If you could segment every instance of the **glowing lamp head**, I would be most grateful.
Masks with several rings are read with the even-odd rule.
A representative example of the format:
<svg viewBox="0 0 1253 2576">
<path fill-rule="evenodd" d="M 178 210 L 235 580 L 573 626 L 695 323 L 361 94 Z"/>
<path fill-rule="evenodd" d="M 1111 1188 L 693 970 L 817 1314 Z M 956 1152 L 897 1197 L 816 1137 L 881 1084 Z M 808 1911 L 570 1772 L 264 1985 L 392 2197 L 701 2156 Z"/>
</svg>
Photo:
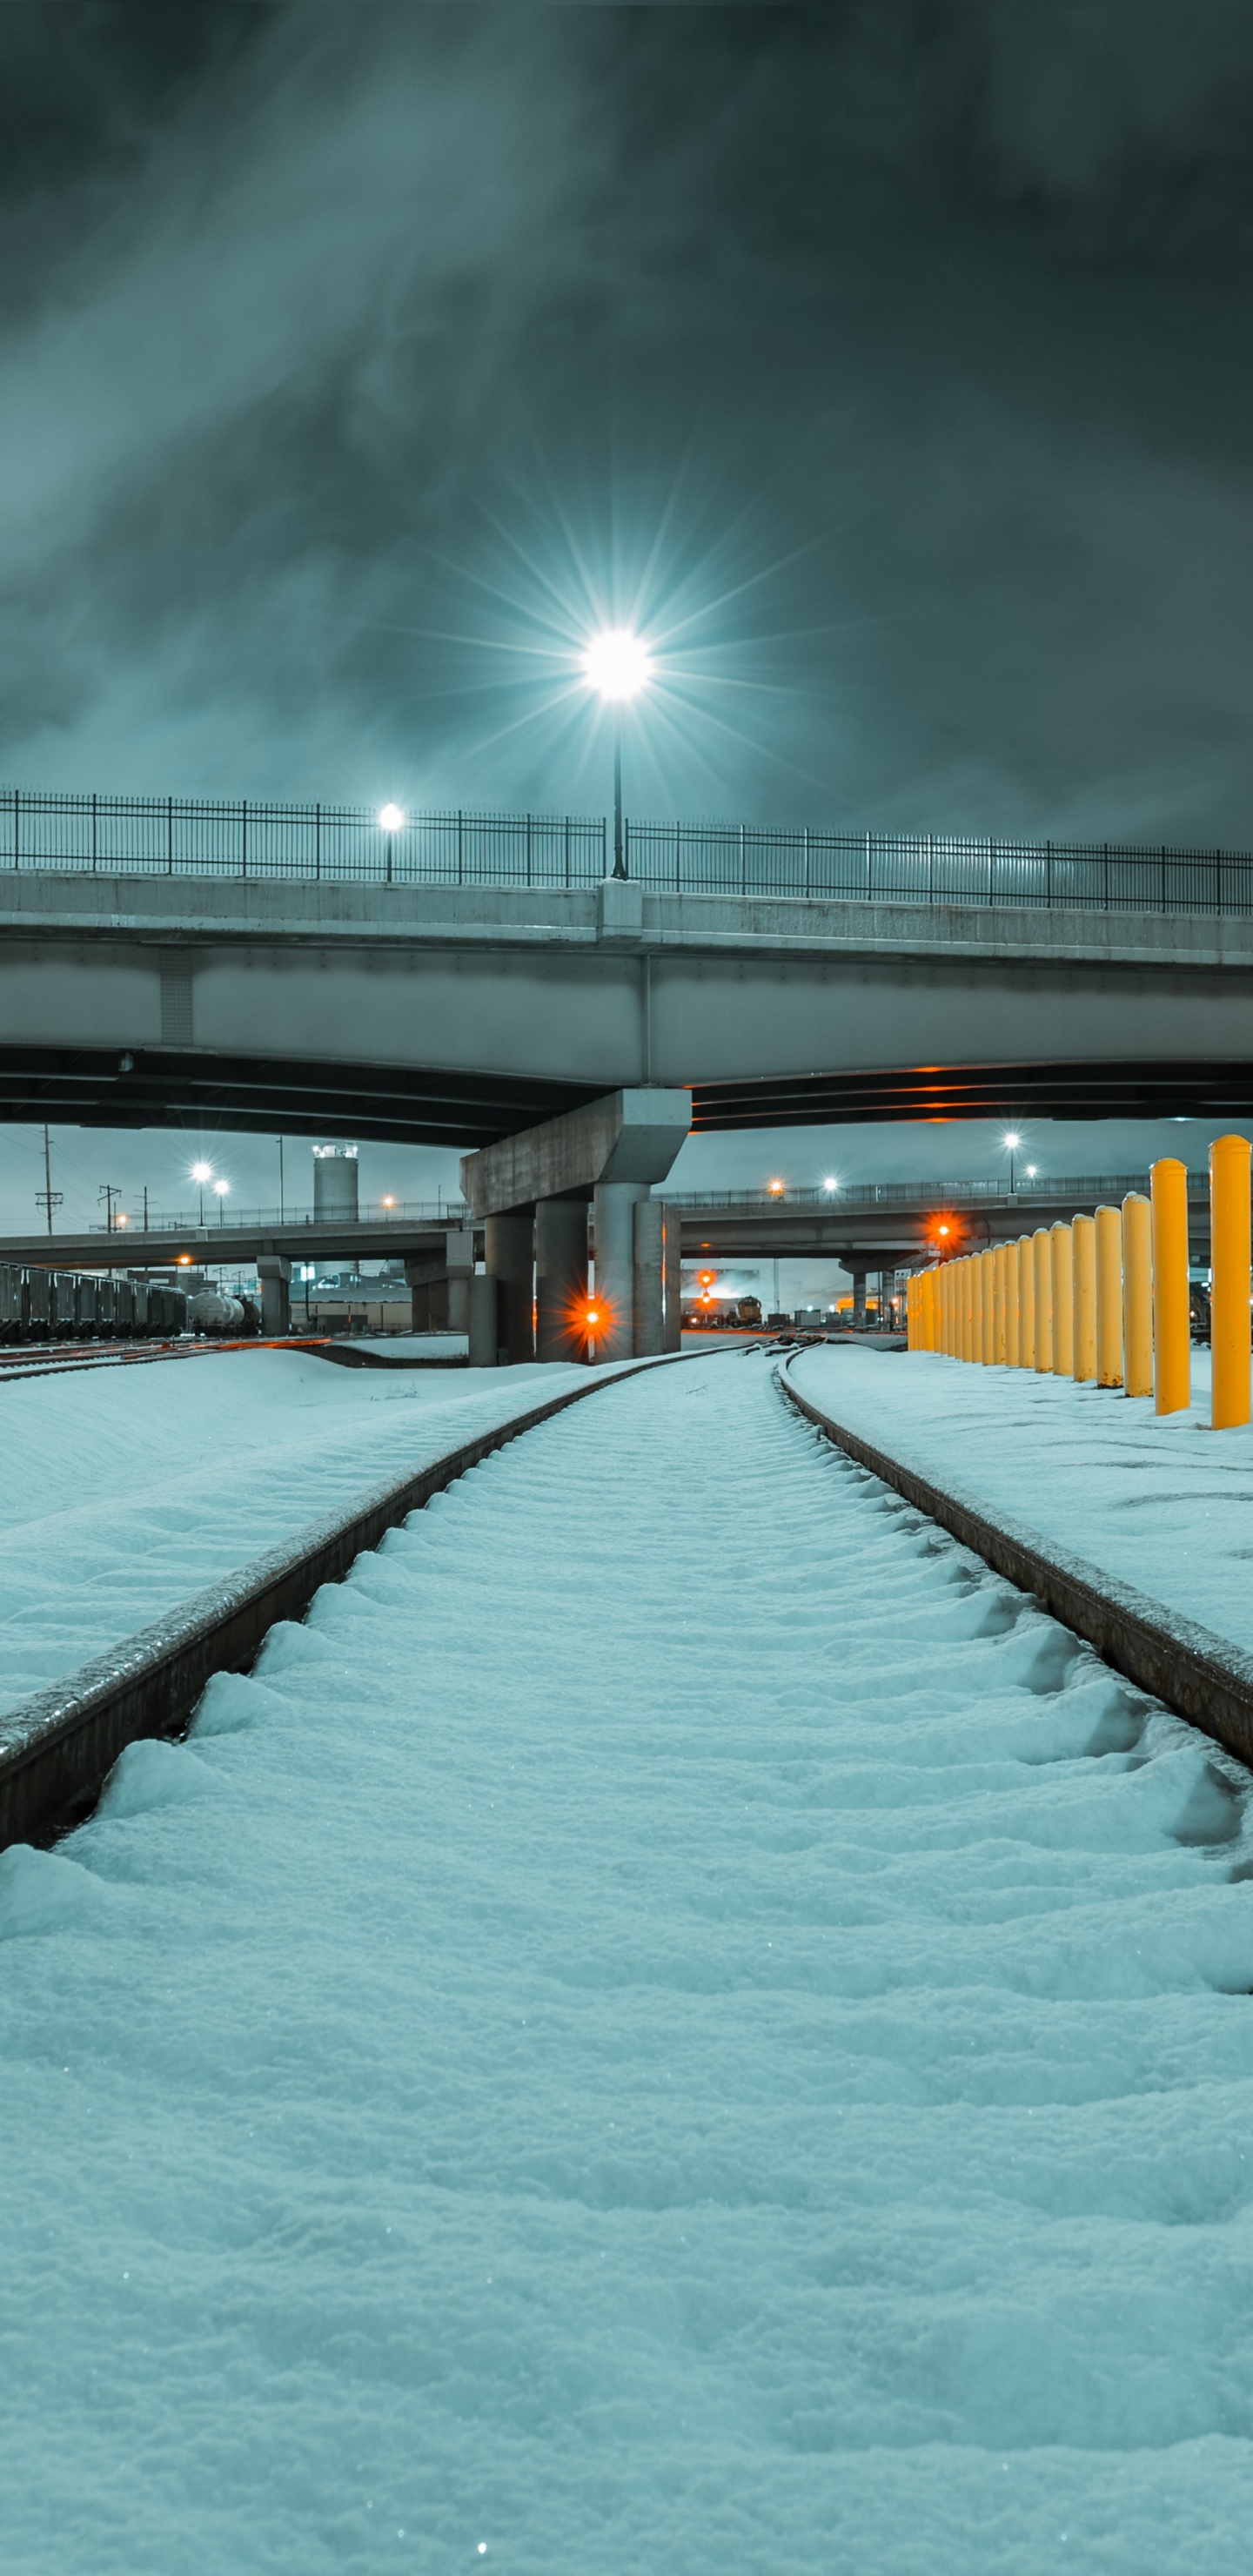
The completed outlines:
<svg viewBox="0 0 1253 2576">
<path fill-rule="evenodd" d="M 214 1191 L 221 1199 L 229 1193 L 231 1184 L 223 1179 L 218 1179 L 213 1184 Z"/>
<path fill-rule="evenodd" d="M 211 1181 L 213 1176 L 211 1163 L 201 1160 L 193 1164 L 190 1175 L 193 1181 L 202 1186 Z"/>
<path fill-rule="evenodd" d="M 589 685 L 605 700 L 621 702 L 636 697 L 647 685 L 651 672 L 651 658 L 646 644 L 628 628 L 617 628 L 603 631 L 591 639 L 583 654 L 584 675 Z"/>
<path fill-rule="evenodd" d="M 937 1230 L 938 1236 L 945 1239 L 949 1235 L 950 1229 L 947 1224 L 940 1224 Z"/>
<path fill-rule="evenodd" d="M 768 1192 L 773 1195 L 780 1195 L 784 1193 L 785 1183 L 781 1178 L 773 1178 L 768 1184 Z"/>
<path fill-rule="evenodd" d="M 1038 1167 L 1034 1165 L 1028 1165 L 1026 1168 L 1026 1177 L 1037 1177 Z"/>
<path fill-rule="evenodd" d="M 828 1192 L 833 1192 L 837 1190 L 839 1185 L 837 1176 L 827 1176 L 824 1180 L 822 1185 L 824 1190 Z"/>
<path fill-rule="evenodd" d="M 600 1318 L 599 1311 L 594 1305 L 587 1309 L 585 1320 L 589 1329 L 594 1328 L 599 1324 Z"/>
<path fill-rule="evenodd" d="M 387 1209 L 394 1208 L 396 1202 L 393 1195 L 385 1195 L 382 1200 L 382 1206 Z"/>
<path fill-rule="evenodd" d="M 379 829 L 386 833 L 394 833 L 404 829 L 405 817 L 403 811 L 393 802 L 387 802 L 381 808 L 377 817 Z"/>
</svg>

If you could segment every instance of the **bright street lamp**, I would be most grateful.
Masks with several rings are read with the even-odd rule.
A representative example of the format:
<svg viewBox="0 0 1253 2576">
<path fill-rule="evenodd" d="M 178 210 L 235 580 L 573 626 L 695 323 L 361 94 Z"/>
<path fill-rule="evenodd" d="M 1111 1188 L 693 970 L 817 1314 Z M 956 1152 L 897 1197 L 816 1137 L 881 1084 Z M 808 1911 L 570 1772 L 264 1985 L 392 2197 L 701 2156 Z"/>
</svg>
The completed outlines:
<svg viewBox="0 0 1253 2576">
<path fill-rule="evenodd" d="M 614 878 L 626 877 L 623 848 L 621 748 L 621 707 L 647 687 L 651 672 L 651 657 L 644 641 L 627 628 L 605 629 L 590 640 L 583 654 L 583 670 L 589 685 L 613 710 L 614 772 Z"/>
<path fill-rule="evenodd" d="M 202 1227 L 204 1223 L 204 1211 L 203 1194 L 205 1184 L 211 1181 L 213 1176 L 211 1163 L 202 1160 L 193 1164 L 190 1176 L 199 1188 L 199 1222 Z"/>
<path fill-rule="evenodd" d="M 392 801 L 383 805 L 378 814 L 378 826 L 385 833 L 394 833 L 404 828 L 405 818 L 403 811 Z"/>
<path fill-rule="evenodd" d="M 219 1221 L 220 1225 L 224 1223 L 224 1204 L 225 1196 L 230 1192 L 230 1185 L 227 1180 L 219 1178 L 213 1182 L 213 1189 L 219 1200 Z"/>
<path fill-rule="evenodd" d="M 1014 1174 L 1014 1156 L 1021 1143 L 1021 1136 L 1014 1132 L 1007 1132 L 1002 1139 L 1004 1148 L 1008 1150 L 1010 1161 L 1010 1194 L 1014 1194 L 1015 1181 Z"/>
</svg>

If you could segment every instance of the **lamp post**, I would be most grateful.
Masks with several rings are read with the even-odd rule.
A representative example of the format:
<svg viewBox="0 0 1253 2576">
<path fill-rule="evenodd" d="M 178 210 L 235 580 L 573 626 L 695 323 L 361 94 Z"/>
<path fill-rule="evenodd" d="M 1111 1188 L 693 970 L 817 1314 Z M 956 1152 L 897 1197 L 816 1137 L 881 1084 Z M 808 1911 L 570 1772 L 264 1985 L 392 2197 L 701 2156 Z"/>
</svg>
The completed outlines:
<svg viewBox="0 0 1253 2576">
<path fill-rule="evenodd" d="M 1021 1137 L 1016 1132 L 1007 1132 L 1003 1138 L 1003 1146 L 1008 1150 L 1010 1175 L 1009 1183 L 1011 1197 L 1015 1191 L 1015 1154 L 1021 1143 Z"/>
<path fill-rule="evenodd" d="M 624 846 L 622 786 L 622 705 L 639 694 L 649 681 L 651 665 L 649 651 L 643 640 L 626 627 L 604 630 L 590 640 L 583 654 L 583 668 L 588 683 L 612 710 L 614 815 L 612 876 L 621 880 L 628 875 Z"/>
<path fill-rule="evenodd" d="M 224 1200 L 230 1189 L 229 1181 L 219 1178 L 213 1182 L 214 1191 L 219 1200 L 219 1223 L 221 1227 L 224 1223 Z"/>
<path fill-rule="evenodd" d="M 199 1223 L 202 1228 L 204 1224 L 204 1186 L 213 1179 L 212 1164 L 202 1160 L 191 1166 L 191 1177 L 198 1186 L 199 1192 Z"/>
</svg>

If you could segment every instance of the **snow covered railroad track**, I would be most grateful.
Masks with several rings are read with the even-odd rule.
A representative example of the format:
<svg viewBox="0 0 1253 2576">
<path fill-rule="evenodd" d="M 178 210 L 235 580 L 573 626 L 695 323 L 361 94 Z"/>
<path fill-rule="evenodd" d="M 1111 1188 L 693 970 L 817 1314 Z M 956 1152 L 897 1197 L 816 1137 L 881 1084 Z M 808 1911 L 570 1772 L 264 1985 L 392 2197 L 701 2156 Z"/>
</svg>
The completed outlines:
<svg viewBox="0 0 1253 2576">
<path fill-rule="evenodd" d="M 497 1453 L 270 1636 L 254 1675 L 213 1681 L 188 1744 L 132 1746 L 94 1819 L 56 1851 L 0 1859 L 0 2045 L 6 2070 L 0 2277 L 8 2374 L 0 2440 L 8 2561 L 25 2576 L 248 2576 L 499 2567 L 513 2576 L 895 2576 L 1245 2576 L 1253 2483 L 1253 1913 L 1244 1775 L 785 1410 L 760 1358 L 646 1373 Z"/>
</svg>

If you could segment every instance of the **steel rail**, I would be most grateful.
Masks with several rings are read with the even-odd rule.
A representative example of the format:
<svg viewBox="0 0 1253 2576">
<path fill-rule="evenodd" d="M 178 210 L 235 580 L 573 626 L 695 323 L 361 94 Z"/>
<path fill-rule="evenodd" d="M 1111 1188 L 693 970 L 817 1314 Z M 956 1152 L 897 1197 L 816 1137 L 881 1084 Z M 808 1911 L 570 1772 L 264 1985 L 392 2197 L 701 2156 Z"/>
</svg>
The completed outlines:
<svg viewBox="0 0 1253 2576">
<path fill-rule="evenodd" d="M 376 1548 L 385 1533 L 500 1448 L 590 1395 L 644 1370 L 711 1355 L 687 1351 L 589 1373 L 588 1379 L 468 1440 L 273 1548 L 0 1716 L 0 1849 L 19 1840 L 50 1842 L 85 1819 L 121 1750 L 139 1738 L 184 1733 L 207 1682 L 218 1672 L 249 1670 L 271 1625 L 301 1618 L 321 1584 L 343 1580 L 358 1554 Z"/>
</svg>

